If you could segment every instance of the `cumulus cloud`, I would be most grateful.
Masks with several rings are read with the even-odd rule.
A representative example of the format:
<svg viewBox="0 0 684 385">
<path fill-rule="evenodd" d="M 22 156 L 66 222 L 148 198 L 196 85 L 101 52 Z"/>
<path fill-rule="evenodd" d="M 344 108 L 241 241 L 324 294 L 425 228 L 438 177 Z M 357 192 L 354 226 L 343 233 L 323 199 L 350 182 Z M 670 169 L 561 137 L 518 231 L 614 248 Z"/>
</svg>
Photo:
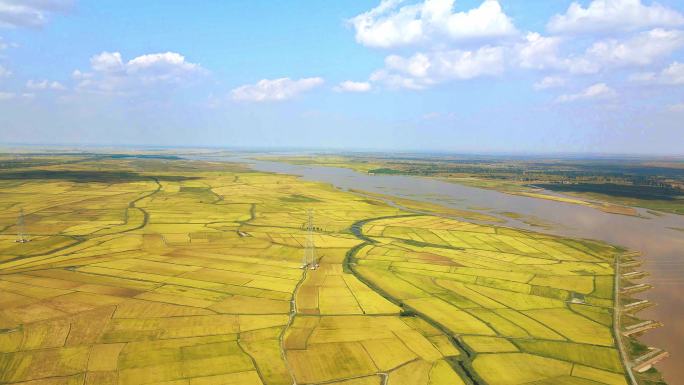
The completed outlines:
<svg viewBox="0 0 684 385">
<path fill-rule="evenodd" d="M 561 53 L 561 46 L 564 41 L 563 38 L 555 36 L 544 36 L 535 32 L 530 32 L 525 37 L 524 41 L 516 44 L 512 49 L 514 59 L 521 68 L 539 70 L 559 70 L 579 74 L 596 73 L 599 69 L 598 65 L 580 56 L 563 56 Z"/>
<path fill-rule="evenodd" d="M 549 35 L 533 32 L 521 34 L 496 0 L 483 0 L 477 7 L 464 11 L 455 11 L 454 0 L 425 0 L 406 3 L 402 0 L 382 0 L 378 6 L 351 19 L 357 42 L 366 46 L 383 48 L 394 51 L 386 57 L 384 66 L 371 74 L 368 81 L 394 88 L 424 89 L 442 82 L 497 75 L 510 68 L 540 71 L 553 75 L 536 83 L 533 87 L 538 90 L 559 86 L 559 78 L 567 79 L 572 75 L 593 75 L 617 68 L 654 66 L 684 47 L 684 32 L 671 27 L 684 24 L 684 17 L 676 11 L 657 4 L 643 4 L 641 0 L 592 0 L 586 7 L 574 2 L 564 14 L 554 16 L 548 23 Z M 585 39 L 574 39 L 568 32 L 589 32 Z M 601 36 L 594 32 L 604 28 L 621 33 Z"/>
<path fill-rule="evenodd" d="M 421 43 L 433 43 L 444 39 L 458 41 L 477 39 L 487 39 L 498 38 L 515 35 L 517 31 L 512 21 L 503 11 L 497 0 L 485 0 L 479 7 L 463 12 L 454 12 L 454 0 L 425 0 L 424 2 L 400 7 L 402 0 L 382 0 L 378 6 L 349 20 L 355 30 L 357 42 L 367 46 L 385 48 Z"/>
<path fill-rule="evenodd" d="M 254 84 L 241 86 L 233 89 L 231 93 L 233 100 L 240 101 L 262 102 L 267 101 L 281 101 L 291 99 L 302 93 L 313 89 L 323 84 L 324 80 L 319 77 L 304 78 L 295 80 L 286 77 L 275 79 L 263 79 Z"/>
<path fill-rule="evenodd" d="M 354 92 L 359 93 L 366 92 L 370 91 L 372 87 L 370 83 L 367 82 L 343 81 L 333 88 L 337 92 Z"/>
<path fill-rule="evenodd" d="M 635 65 L 642 66 L 649 65 L 657 60 L 669 55 L 684 46 L 684 32 L 677 30 L 666 30 L 658 28 L 650 31 L 640 33 L 626 40 L 610 39 L 596 42 L 588 48 L 586 55 L 589 60 L 599 63 L 604 66 L 620 66 Z"/>
<path fill-rule="evenodd" d="M 122 58 L 121 54 L 118 52 L 103 52 L 94 56 L 90 60 L 91 67 L 94 71 L 103 72 L 122 72 L 125 68 Z"/>
<path fill-rule="evenodd" d="M 169 82 L 177 82 L 184 81 L 187 76 L 204 72 L 204 70 L 197 64 L 187 62 L 183 56 L 177 53 L 170 52 L 160 53 L 143 55 L 130 60 L 126 65 L 126 72 L 130 75 L 139 77 L 144 83 Z"/>
<path fill-rule="evenodd" d="M 397 55 L 390 55 L 385 60 L 385 68 L 374 72 L 371 76 L 371 81 L 383 83 L 392 88 L 423 89 L 431 85 L 450 80 L 464 80 L 484 76 L 492 76 L 500 74 L 504 69 L 504 49 L 500 47 L 492 47 L 486 46 L 473 51 L 458 50 L 440 51 L 425 53 L 417 53 L 409 57 L 404 57 Z"/>
<path fill-rule="evenodd" d="M 0 27 L 10 28 L 21 27 L 39 27 L 44 25 L 48 20 L 51 14 L 67 12 L 73 5 L 75 0 L 0 0 Z"/>
<path fill-rule="evenodd" d="M 542 90 L 561 87 L 565 86 L 567 82 L 567 79 L 561 77 L 547 76 L 541 80 L 537 82 L 533 85 L 534 89 L 538 90 Z"/>
<path fill-rule="evenodd" d="M 611 88 L 604 83 L 598 83 L 588 87 L 582 91 L 578 93 L 574 94 L 566 94 L 562 95 L 557 98 L 557 102 L 561 103 L 565 103 L 583 100 L 608 99 L 617 96 L 617 93 Z"/>
<path fill-rule="evenodd" d="M 126 62 L 119 52 L 103 52 L 90 58 L 91 69 L 87 73 L 76 69 L 71 76 L 77 81 L 77 90 L 107 93 L 122 93 L 131 92 L 142 87 L 160 85 L 175 85 L 188 84 L 207 72 L 198 64 L 188 62 L 183 55 L 173 52 L 149 54 L 136 57 Z"/>
<path fill-rule="evenodd" d="M 533 69 L 540 69 L 555 68 L 559 66 L 559 49 L 561 42 L 561 38 L 555 37 L 547 37 L 535 32 L 530 32 L 525 37 L 524 42 L 517 44 L 515 48 L 517 52 L 517 58 L 520 66 L 524 68 Z"/>
<path fill-rule="evenodd" d="M 520 67 L 528 69 L 564 71 L 573 74 L 594 74 L 606 69 L 633 66 L 649 66 L 670 55 L 684 46 L 684 32 L 677 30 L 668 30 L 657 28 L 652 30 L 638 33 L 624 39 L 609 38 L 593 42 L 584 52 L 562 55 L 561 50 L 565 38 L 556 36 L 543 36 L 537 33 L 528 33 L 524 42 L 516 44 L 514 48 L 515 56 Z"/>
<path fill-rule="evenodd" d="M 586 33 L 610 31 L 630 31 L 658 27 L 671 27 L 684 25 L 684 17 L 681 13 L 656 3 L 645 5 L 639 0 L 594 0 L 585 8 L 577 2 L 573 2 L 564 14 L 559 14 L 552 17 L 547 26 L 548 30 L 554 33 Z"/>
<path fill-rule="evenodd" d="M 26 84 L 26 88 L 30 90 L 50 90 L 61 91 L 67 88 L 57 81 L 51 81 L 45 80 L 39 81 L 35 80 L 28 80 Z"/>
<path fill-rule="evenodd" d="M 630 80 L 634 82 L 650 84 L 675 85 L 684 85 L 684 63 L 674 62 L 659 72 L 647 72 L 637 73 L 630 76 Z"/>
<path fill-rule="evenodd" d="M 684 63 L 675 62 L 668 67 L 662 71 L 661 76 L 660 75 L 661 80 L 667 84 L 677 85 L 684 84 Z"/>
</svg>

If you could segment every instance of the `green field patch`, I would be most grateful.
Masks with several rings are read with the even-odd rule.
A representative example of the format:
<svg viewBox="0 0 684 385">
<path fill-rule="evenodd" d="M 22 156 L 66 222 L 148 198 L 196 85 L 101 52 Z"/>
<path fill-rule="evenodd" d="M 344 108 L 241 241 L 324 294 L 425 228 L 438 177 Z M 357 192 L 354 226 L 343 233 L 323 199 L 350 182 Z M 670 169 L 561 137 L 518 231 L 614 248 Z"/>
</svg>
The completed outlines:
<svg viewBox="0 0 684 385">
<path fill-rule="evenodd" d="M 467 285 L 467 287 L 479 293 L 495 300 L 511 308 L 518 310 L 525 310 L 541 308 L 560 308 L 565 306 L 564 302 L 560 300 L 544 297 L 525 294 L 483 286 L 473 285 Z"/>
<path fill-rule="evenodd" d="M 612 327 L 613 318 L 612 315 L 612 309 L 586 305 L 578 304 L 570 304 L 570 309 L 592 320 L 600 323 L 608 327 Z"/>
<path fill-rule="evenodd" d="M 567 290 L 585 294 L 590 294 L 594 289 L 594 276 L 546 276 L 538 275 L 528 283 L 534 285 Z"/>
<path fill-rule="evenodd" d="M 495 309 L 494 311 L 506 319 L 511 321 L 521 328 L 525 329 L 530 336 L 541 339 L 564 340 L 565 338 L 548 327 L 541 323 L 522 313 L 512 309 Z"/>
<path fill-rule="evenodd" d="M 600 383 L 611 385 L 627 385 L 628 383 L 624 375 L 622 374 L 615 373 L 601 370 L 590 367 L 579 365 L 575 365 L 573 368 L 572 375 L 576 377 L 583 378 Z"/>
<path fill-rule="evenodd" d="M 498 354 L 481 354 L 476 357 L 473 362 L 473 367 L 484 380 L 490 384 L 505 385 L 514 385 L 528 383 L 557 377 L 570 375 L 572 368 L 572 364 L 567 362 L 552 359 L 523 353 L 500 353 Z"/>
<path fill-rule="evenodd" d="M 606 299 L 612 299 L 614 294 L 614 276 L 595 276 L 595 290 L 590 294 L 593 296 Z"/>
<path fill-rule="evenodd" d="M 478 319 L 462 310 L 439 299 L 433 298 L 421 298 L 419 299 L 411 299 L 404 301 L 410 306 L 446 327 L 450 330 L 458 334 L 470 334 L 495 335 L 496 333 L 484 323 Z"/>
<path fill-rule="evenodd" d="M 583 365 L 619 373 L 622 373 L 622 365 L 620 357 L 616 349 L 610 347 L 606 347 L 568 342 L 523 340 L 514 340 L 515 344 L 519 346 L 522 351 L 542 356 L 583 364 Z"/>
<path fill-rule="evenodd" d="M 491 353 L 514 352 L 518 351 L 517 347 L 507 339 L 499 337 L 477 336 L 463 336 L 462 338 L 465 344 L 469 346 L 474 351 L 480 353 Z"/>
<path fill-rule="evenodd" d="M 554 287 L 540 286 L 532 286 L 530 292 L 531 295 L 540 296 L 565 301 L 570 297 L 570 293 L 566 290 L 560 289 Z"/>
<path fill-rule="evenodd" d="M 521 338 L 529 336 L 527 332 L 522 328 L 491 310 L 485 309 L 467 309 L 468 312 L 486 323 L 492 328 L 497 331 L 497 334 L 501 336 Z"/>
<path fill-rule="evenodd" d="M 543 309 L 522 311 L 527 315 L 552 329 L 556 332 L 575 342 L 607 346 L 612 346 L 614 342 L 610 328 L 604 326 L 599 323 L 592 321 L 565 308 L 557 309 Z"/>
</svg>

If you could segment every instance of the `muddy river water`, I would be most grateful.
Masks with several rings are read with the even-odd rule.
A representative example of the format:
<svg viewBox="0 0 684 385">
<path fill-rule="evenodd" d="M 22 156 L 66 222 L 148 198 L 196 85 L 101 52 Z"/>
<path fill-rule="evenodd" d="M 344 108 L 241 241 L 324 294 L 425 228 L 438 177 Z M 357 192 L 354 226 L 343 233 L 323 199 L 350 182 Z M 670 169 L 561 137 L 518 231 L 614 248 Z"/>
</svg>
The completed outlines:
<svg viewBox="0 0 684 385">
<path fill-rule="evenodd" d="M 370 175 L 343 168 L 295 165 L 278 162 L 250 160 L 235 158 L 224 158 L 225 161 L 238 161 L 250 164 L 253 169 L 301 176 L 305 180 L 329 183 L 341 189 L 354 189 L 435 203 L 461 209 L 478 209 L 494 215 L 501 212 L 514 212 L 529 217 L 534 217 L 551 226 L 545 227 L 533 227 L 520 220 L 502 216 L 507 226 L 567 236 L 600 240 L 643 253 L 643 269 L 651 275 L 642 281 L 652 284 L 654 288 L 638 296 L 658 304 L 638 314 L 640 318 L 662 321 L 664 326 L 646 334 L 641 340 L 649 345 L 662 348 L 670 352 L 671 357 L 657 365 L 664 374 L 669 384 L 684 384 L 684 327 L 684 216 L 666 214 L 655 216 L 639 208 L 640 217 L 611 214 L 585 206 L 529 197 L 517 196 L 423 177 L 388 175 Z"/>
</svg>

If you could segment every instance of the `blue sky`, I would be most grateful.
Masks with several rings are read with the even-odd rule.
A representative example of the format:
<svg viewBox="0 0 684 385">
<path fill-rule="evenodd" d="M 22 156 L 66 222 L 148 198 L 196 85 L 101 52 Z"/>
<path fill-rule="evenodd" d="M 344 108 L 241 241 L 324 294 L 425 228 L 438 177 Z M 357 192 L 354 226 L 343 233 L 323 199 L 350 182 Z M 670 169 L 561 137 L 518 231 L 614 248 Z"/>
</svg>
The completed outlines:
<svg viewBox="0 0 684 385">
<path fill-rule="evenodd" d="M 459 0 L 322 2 L 318 1 L 202 1 L 174 1 L 0 0 L 0 143 L 258 147 L 267 148 L 295 147 L 358 150 L 406 150 L 470 152 L 605 153 L 684 154 L 684 5 L 680 1 L 616 0 L 569 1 L 519 0 Z"/>
</svg>

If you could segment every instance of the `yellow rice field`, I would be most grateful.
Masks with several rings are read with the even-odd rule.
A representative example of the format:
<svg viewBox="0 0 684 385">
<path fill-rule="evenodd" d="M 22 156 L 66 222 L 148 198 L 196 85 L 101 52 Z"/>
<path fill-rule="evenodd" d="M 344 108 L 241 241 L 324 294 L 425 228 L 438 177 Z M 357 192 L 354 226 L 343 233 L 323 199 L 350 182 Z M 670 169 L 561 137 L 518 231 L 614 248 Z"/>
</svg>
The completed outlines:
<svg viewBox="0 0 684 385">
<path fill-rule="evenodd" d="M 445 385 L 450 384 L 625 384 L 622 366 L 615 349 L 610 327 L 612 260 L 615 250 L 605 245 L 559 238 L 400 210 L 373 199 L 293 177 L 255 172 L 236 164 L 156 159 L 71 157 L 68 162 L 51 161 L 0 173 L 0 383 L 31 385 L 164 384 L 168 385 L 233 384 Z M 302 269 L 308 208 L 315 212 L 316 270 Z M 30 243 L 15 243 L 19 210 L 24 211 L 24 232 Z"/>
</svg>

